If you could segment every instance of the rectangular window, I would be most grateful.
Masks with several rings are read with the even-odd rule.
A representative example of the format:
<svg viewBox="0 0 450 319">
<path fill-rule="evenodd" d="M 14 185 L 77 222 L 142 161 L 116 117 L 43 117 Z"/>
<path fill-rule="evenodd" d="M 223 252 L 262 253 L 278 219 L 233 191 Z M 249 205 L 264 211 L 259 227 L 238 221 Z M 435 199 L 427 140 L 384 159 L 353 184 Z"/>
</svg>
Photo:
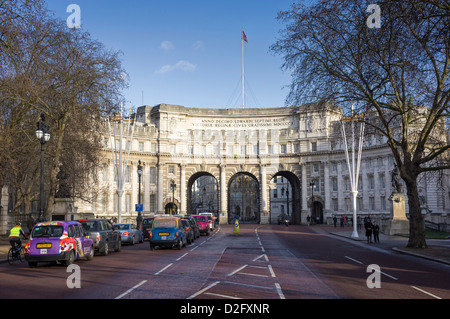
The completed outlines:
<svg viewBox="0 0 450 319">
<path fill-rule="evenodd" d="M 374 189 L 374 177 L 373 175 L 369 175 L 368 178 L 369 180 L 368 181 L 369 185 L 369 189 Z"/>
<path fill-rule="evenodd" d="M 313 164 L 313 169 L 314 173 L 318 173 L 319 171 L 319 164 Z"/>
<path fill-rule="evenodd" d="M 370 210 L 375 210 L 375 198 L 373 197 L 369 197 L 369 204 Z"/>
<path fill-rule="evenodd" d="M 332 200 L 333 204 L 333 209 L 334 211 L 338 211 L 339 207 L 338 206 L 338 200 L 336 199 L 334 199 Z"/>
<path fill-rule="evenodd" d="M 317 142 L 312 142 L 311 144 L 311 148 L 312 152 L 316 152 L 317 150 Z"/>
<path fill-rule="evenodd" d="M 384 174 L 380 174 L 380 185 L 381 189 L 385 189 L 386 187 L 385 179 L 385 175 Z"/>
<path fill-rule="evenodd" d="M 155 212 L 156 210 L 156 196 L 155 194 L 151 194 L 150 197 L 150 212 Z"/>
<path fill-rule="evenodd" d="M 130 183 L 131 177 L 131 166 L 129 165 L 126 166 L 125 175 L 125 181 L 126 183 Z"/>
<path fill-rule="evenodd" d="M 380 204 L 381 211 L 382 210 L 386 210 L 386 198 L 385 196 L 381 196 L 380 199 L 381 206 Z"/>
<path fill-rule="evenodd" d="M 338 179 L 334 178 L 332 180 L 332 187 L 333 191 L 338 191 L 338 185 L 337 180 Z"/>
<path fill-rule="evenodd" d="M 156 167 L 150 167 L 150 184 L 156 184 Z"/>
</svg>

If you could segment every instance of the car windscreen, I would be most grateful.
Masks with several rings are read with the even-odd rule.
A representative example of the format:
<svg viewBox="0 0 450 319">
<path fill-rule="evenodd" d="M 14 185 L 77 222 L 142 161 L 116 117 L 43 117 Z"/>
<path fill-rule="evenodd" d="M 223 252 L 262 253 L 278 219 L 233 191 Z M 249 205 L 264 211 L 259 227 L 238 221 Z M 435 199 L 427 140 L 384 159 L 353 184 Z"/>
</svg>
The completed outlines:
<svg viewBox="0 0 450 319">
<path fill-rule="evenodd" d="M 94 220 L 95 221 L 87 220 L 89 221 L 83 220 L 85 221 L 80 221 L 81 225 L 82 224 L 84 230 L 88 232 L 93 231 L 99 231 L 99 222 Z"/>
<path fill-rule="evenodd" d="M 129 230 L 130 228 L 130 224 L 116 224 L 114 225 L 117 229 L 122 230 Z"/>
<path fill-rule="evenodd" d="M 207 218 L 204 216 L 198 216 L 196 217 L 195 217 L 197 221 L 198 222 L 202 222 L 206 223 L 207 222 Z"/>
<path fill-rule="evenodd" d="M 37 226 L 33 229 L 32 236 L 34 238 L 38 238 L 61 237 L 63 234 L 63 226 L 57 225 L 47 225 L 43 226 Z"/>
<path fill-rule="evenodd" d="M 143 225 L 152 225 L 154 219 L 144 219 L 143 221 Z"/>
<path fill-rule="evenodd" d="M 153 223 L 153 228 L 176 228 L 177 226 L 177 220 L 175 219 L 155 219 Z"/>
</svg>

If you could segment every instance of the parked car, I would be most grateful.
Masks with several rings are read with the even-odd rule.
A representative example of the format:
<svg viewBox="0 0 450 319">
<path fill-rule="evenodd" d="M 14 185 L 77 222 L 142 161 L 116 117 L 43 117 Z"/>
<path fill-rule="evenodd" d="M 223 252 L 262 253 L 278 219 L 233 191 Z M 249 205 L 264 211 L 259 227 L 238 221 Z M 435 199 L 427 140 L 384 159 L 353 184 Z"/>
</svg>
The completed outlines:
<svg viewBox="0 0 450 319">
<path fill-rule="evenodd" d="M 183 226 L 180 218 L 176 217 L 156 217 L 153 221 L 152 229 L 149 234 L 150 236 L 150 249 L 153 250 L 156 246 L 165 247 L 176 247 L 179 249 L 186 245 L 187 240 L 185 230 Z"/>
<path fill-rule="evenodd" d="M 187 244 L 191 244 L 195 240 L 194 235 L 194 231 L 190 224 L 189 220 L 188 220 L 184 218 L 181 219 L 181 223 L 183 226 L 186 234 L 186 238 Z"/>
<path fill-rule="evenodd" d="M 144 240 L 142 231 L 139 229 L 137 229 L 136 225 L 128 223 L 123 223 L 121 224 L 114 224 L 113 226 L 120 231 L 121 235 L 121 239 L 122 243 L 127 243 L 133 245 L 138 242 L 142 243 Z"/>
<path fill-rule="evenodd" d="M 111 249 L 118 253 L 121 249 L 121 235 L 120 231 L 113 226 L 109 220 L 105 219 L 84 219 L 79 221 L 90 238 L 94 241 L 94 245 L 95 251 L 105 256 L 108 255 Z"/>
<path fill-rule="evenodd" d="M 34 226 L 31 232 L 30 240 L 25 247 L 25 257 L 30 267 L 36 267 L 39 262 L 44 262 L 53 261 L 62 262 L 66 265 L 71 265 L 76 259 L 85 258 L 88 260 L 92 260 L 94 256 L 94 245 L 93 240 L 88 238 L 86 233 L 78 222 L 74 221 L 59 221 L 57 222 L 49 222 L 39 223 Z"/>
<path fill-rule="evenodd" d="M 207 216 L 208 221 L 209 225 L 209 229 L 212 231 L 213 231 L 215 226 L 214 217 L 212 213 L 200 213 L 199 215 Z"/>
<path fill-rule="evenodd" d="M 210 228 L 207 216 L 203 215 L 193 215 L 192 217 L 195 219 L 199 229 L 200 234 L 206 234 L 208 237 Z"/>
<path fill-rule="evenodd" d="M 152 229 L 152 227 L 153 221 L 155 217 L 144 217 L 142 223 L 142 231 L 144 239 L 148 239 L 149 237 L 149 233 Z"/>
<path fill-rule="evenodd" d="M 194 240 L 200 237 L 200 232 L 197 224 L 195 219 L 190 215 L 186 215 L 186 216 L 182 218 L 188 220 L 193 230 L 194 234 Z"/>
</svg>

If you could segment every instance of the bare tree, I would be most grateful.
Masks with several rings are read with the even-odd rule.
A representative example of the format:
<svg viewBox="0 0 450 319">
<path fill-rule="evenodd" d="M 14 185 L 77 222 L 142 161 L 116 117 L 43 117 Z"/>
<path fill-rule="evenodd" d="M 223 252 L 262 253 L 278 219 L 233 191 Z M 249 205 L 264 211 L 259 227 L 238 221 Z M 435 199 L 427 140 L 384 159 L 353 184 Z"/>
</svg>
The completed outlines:
<svg viewBox="0 0 450 319">
<path fill-rule="evenodd" d="M 372 1 L 348 0 L 321 0 L 309 6 L 294 3 L 291 9 L 279 14 L 279 19 L 287 24 L 279 39 L 272 47 L 273 51 L 284 56 L 283 68 L 291 72 L 293 79 L 287 103 L 292 104 L 308 102 L 312 100 L 324 100 L 342 106 L 344 112 L 349 112 L 349 106 L 354 103 L 356 111 L 368 117 L 367 126 L 386 138 L 406 187 L 409 208 L 410 232 L 408 247 L 422 248 L 427 246 L 424 233 L 423 217 L 420 208 L 417 183 L 418 176 L 423 172 L 450 169 L 447 119 L 449 108 L 449 83 L 450 43 L 448 35 L 450 22 L 449 1 L 415 0 L 389 0 L 379 1 L 381 28 L 372 28 L 367 20 L 377 17 L 372 10 L 367 10 Z"/>
<path fill-rule="evenodd" d="M 120 53 L 108 50 L 99 42 L 92 39 L 88 33 L 81 30 L 69 29 L 63 21 L 54 18 L 43 9 L 36 7 L 34 12 L 24 7 L 32 3 L 40 4 L 42 1 L 24 1 L 18 1 L 18 6 L 6 6 L 10 1 L 0 2 L 0 9 L 7 8 L 11 16 L 17 17 L 1 29 L 0 56 L 0 109 L 2 134 L 0 134 L 0 165 L 13 175 L 8 184 L 12 185 L 13 180 L 18 193 L 31 194 L 25 197 L 29 200 L 38 189 L 35 184 L 39 161 L 38 150 L 39 144 L 34 136 L 39 115 L 44 114 L 50 127 L 51 139 L 45 146 L 46 182 L 47 203 L 46 208 L 46 219 L 50 219 L 55 196 L 60 186 L 57 176 L 61 169 L 67 173 L 69 180 L 59 180 L 71 184 L 72 197 L 78 196 L 85 199 L 86 185 L 98 165 L 102 146 L 99 129 L 102 116 L 109 114 L 121 100 L 121 90 L 126 84 L 125 72 L 121 66 Z M 14 169 L 18 162 L 30 167 L 26 171 L 27 179 L 19 169 Z"/>
</svg>

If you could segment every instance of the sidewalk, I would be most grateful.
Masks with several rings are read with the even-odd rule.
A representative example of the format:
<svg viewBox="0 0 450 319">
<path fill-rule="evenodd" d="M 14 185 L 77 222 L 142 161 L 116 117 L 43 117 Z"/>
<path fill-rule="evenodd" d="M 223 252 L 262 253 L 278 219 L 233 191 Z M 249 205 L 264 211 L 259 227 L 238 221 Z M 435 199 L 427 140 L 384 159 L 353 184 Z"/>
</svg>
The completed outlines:
<svg viewBox="0 0 450 319">
<path fill-rule="evenodd" d="M 434 240 L 436 239 L 427 239 L 428 249 L 416 249 L 406 248 L 408 238 L 403 236 L 391 236 L 380 233 L 380 243 L 367 243 L 367 241 L 364 230 L 358 230 L 358 238 L 352 238 L 353 228 L 348 226 L 341 228 L 340 226 L 336 227 L 329 225 L 315 225 L 310 227 L 315 231 L 319 233 L 329 233 L 329 234 L 342 237 L 359 242 L 362 245 L 366 245 L 371 248 L 376 249 L 392 250 L 401 253 L 407 254 L 418 257 L 450 265 L 450 239 Z"/>
</svg>

